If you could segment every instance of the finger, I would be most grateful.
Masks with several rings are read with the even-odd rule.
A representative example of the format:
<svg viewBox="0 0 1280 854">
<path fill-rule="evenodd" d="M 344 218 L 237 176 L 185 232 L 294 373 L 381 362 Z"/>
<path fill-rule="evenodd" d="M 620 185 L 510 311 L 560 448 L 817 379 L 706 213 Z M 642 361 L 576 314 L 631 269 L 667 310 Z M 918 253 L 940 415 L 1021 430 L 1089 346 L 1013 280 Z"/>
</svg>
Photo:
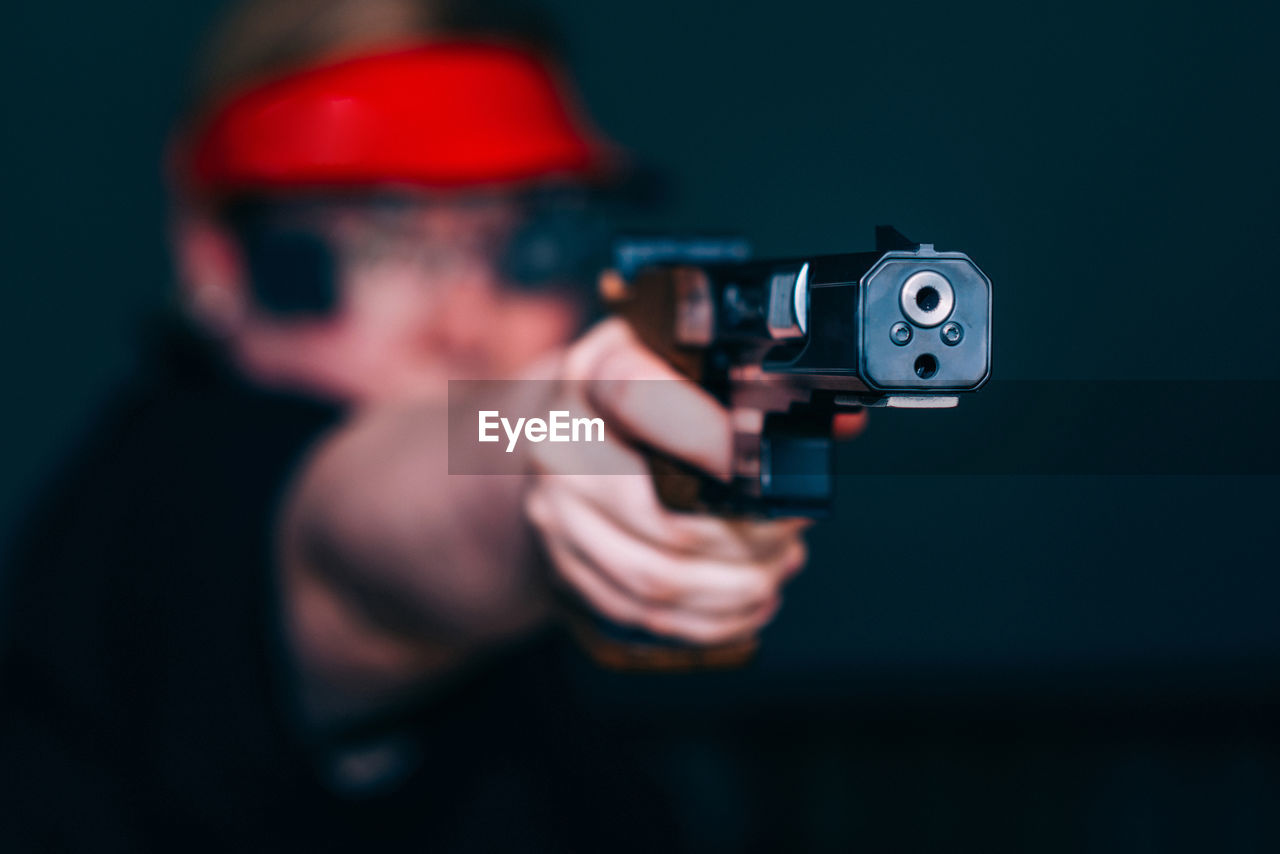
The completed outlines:
<svg viewBox="0 0 1280 854">
<path fill-rule="evenodd" d="M 731 474 L 732 430 L 729 413 L 711 395 L 683 376 L 641 344 L 630 331 L 613 331 L 605 340 L 610 346 L 592 351 L 596 358 L 592 364 L 584 367 L 585 394 L 591 406 L 603 416 L 607 423 L 623 431 L 632 439 L 669 454 L 709 474 L 726 480 Z"/>
<path fill-rule="evenodd" d="M 868 417 L 865 408 L 855 412 L 838 412 L 834 415 L 832 425 L 832 434 L 834 438 L 840 441 L 850 440 L 856 437 L 866 428 Z"/>
<path fill-rule="evenodd" d="M 599 575 L 593 566 L 570 546 L 563 536 L 554 534 L 545 538 L 548 555 L 556 574 L 567 587 L 573 591 L 595 611 L 607 619 L 624 626 L 643 626 L 646 621 L 646 610 L 642 603 L 621 592 Z"/>
<path fill-rule="evenodd" d="M 796 538 L 790 548 L 759 562 L 728 563 L 673 553 L 636 538 L 592 505 L 570 494 L 558 493 L 552 500 L 566 538 L 615 588 L 650 605 L 673 606 L 702 613 L 719 615 L 747 613 L 776 595 L 783 579 L 806 558 L 803 542 Z"/>
<path fill-rule="evenodd" d="M 774 598 L 748 614 L 723 617 L 704 615 L 673 609 L 645 605 L 620 593 L 594 571 L 589 562 L 561 539 L 556 538 L 548 545 L 554 565 L 562 580 L 599 614 L 618 624 L 642 629 L 657 635 L 699 645 L 713 645 L 752 636 L 771 620 L 778 610 L 779 602 Z"/>
<path fill-rule="evenodd" d="M 592 478 L 603 484 L 619 478 L 633 478 L 639 481 L 651 479 L 647 461 L 636 449 L 628 445 L 610 430 L 606 429 L 602 440 L 582 443 L 565 443 L 541 442 L 530 446 L 528 454 L 528 466 L 536 474 L 582 478 Z M 576 403 L 570 398 L 561 398 L 554 404 L 555 408 L 575 413 L 588 411 L 585 405 Z"/>
<path fill-rule="evenodd" d="M 754 560 L 774 553 L 812 524 L 812 520 L 797 518 L 731 520 L 705 514 L 670 511 L 658 498 L 645 458 L 635 449 L 607 437 L 605 442 L 595 444 L 590 451 L 594 456 L 589 468 L 582 468 L 582 460 L 562 446 L 543 444 L 531 453 L 531 462 L 536 472 L 556 477 L 558 487 L 583 495 L 635 535 L 670 550 L 729 561 Z"/>
<path fill-rule="evenodd" d="M 640 627 L 657 634 L 678 638 L 693 643 L 714 644 L 752 635 L 770 621 L 779 607 L 780 599 L 775 595 L 754 610 L 743 614 L 719 616 L 648 604 L 625 594 L 611 584 L 566 537 L 562 516 L 553 509 L 550 499 L 554 489 L 538 487 L 529 493 L 528 506 L 530 519 L 541 529 L 551 562 L 560 579 L 603 615 L 620 624 Z"/>
<path fill-rule="evenodd" d="M 597 324 L 581 338 L 571 346 L 565 358 L 563 380 L 582 380 L 588 377 L 596 365 L 606 353 L 635 339 L 634 333 L 627 322 L 617 317 L 611 317 Z"/>
<path fill-rule="evenodd" d="M 659 611 L 649 615 L 644 627 L 649 631 L 660 636 L 673 637 L 686 642 L 706 646 L 721 644 L 752 637 L 760 632 L 776 615 L 780 607 L 780 600 L 774 599 L 750 614 L 720 619 L 715 619 L 687 612 Z"/>
<path fill-rule="evenodd" d="M 706 514 L 674 512 L 663 507 L 657 497 L 649 475 L 605 476 L 569 474 L 543 476 L 549 492 L 572 494 L 589 503 L 628 535 L 672 554 L 692 556 L 728 563 L 771 562 L 797 541 L 812 523 L 810 519 L 784 518 L 763 520 L 727 519 Z"/>
</svg>

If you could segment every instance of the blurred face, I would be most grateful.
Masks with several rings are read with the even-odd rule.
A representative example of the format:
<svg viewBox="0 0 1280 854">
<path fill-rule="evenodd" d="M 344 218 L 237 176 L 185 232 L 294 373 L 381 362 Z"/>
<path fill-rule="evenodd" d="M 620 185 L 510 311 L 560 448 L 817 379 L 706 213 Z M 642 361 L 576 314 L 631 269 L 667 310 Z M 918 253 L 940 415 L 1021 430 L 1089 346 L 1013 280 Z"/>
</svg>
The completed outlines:
<svg viewBox="0 0 1280 854">
<path fill-rule="evenodd" d="M 258 383 L 305 390 L 352 403 L 443 399 L 449 379 L 510 378 L 570 339 L 580 327 L 583 307 L 562 283 L 546 282 L 535 288 L 516 284 L 504 270 L 511 244 L 522 232 L 529 213 L 515 198 L 486 197 L 329 203 L 291 212 L 285 225 L 322 237 L 336 262 L 337 306 L 325 315 L 282 316 L 267 311 L 252 298 L 242 256 L 232 236 L 207 222 L 179 229 L 179 250 L 192 308 L 208 327 L 225 339 L 241 370 Z"/>
</svg>

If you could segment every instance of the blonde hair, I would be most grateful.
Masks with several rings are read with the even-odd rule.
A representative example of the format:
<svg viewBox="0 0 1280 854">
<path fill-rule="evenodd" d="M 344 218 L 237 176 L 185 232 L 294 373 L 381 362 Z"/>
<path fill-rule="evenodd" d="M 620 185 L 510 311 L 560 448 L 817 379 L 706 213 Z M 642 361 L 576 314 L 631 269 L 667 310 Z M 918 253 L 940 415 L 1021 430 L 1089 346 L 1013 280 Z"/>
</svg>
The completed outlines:
<svg viewBox="0 0 1280 854">
<path fill-rule="evenodd" d="M 544 17 L 518 0 L 237 0 L 230 5 L 200 51 L 189 88 L 186 113 L 190 117 L 227 94 L 247 85 L 323 59 L 419 40 L 432 35 L 478 33 L 515 40 L 548 53 L 555 52 L 557 41 Z"/>
</svg>

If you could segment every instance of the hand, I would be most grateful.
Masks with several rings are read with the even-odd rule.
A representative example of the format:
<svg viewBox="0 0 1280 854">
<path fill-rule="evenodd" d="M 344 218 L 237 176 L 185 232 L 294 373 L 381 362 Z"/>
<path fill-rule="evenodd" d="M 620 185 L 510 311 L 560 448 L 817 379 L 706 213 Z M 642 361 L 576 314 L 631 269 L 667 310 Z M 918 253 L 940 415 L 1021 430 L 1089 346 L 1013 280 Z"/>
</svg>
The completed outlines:
<svg viewBox="0 0 1280 854">
<path fill-rule="evenodd" d="M 644 456 L 620 436 L 644 443 L 722 479 L 730 476 L 733 434 L 729 414 L 713 397 L 678 374 L 643 346 L 621 319 L 604 322 L 569 349 L 563 364 L 567 399 L 553 407 L 602 417 L 606 425 L 604 444 L 591 448 L 596 460 L 608 458 L 607 474 L 583 472 L 569 457 L 564 445 L 538 444 L 531 450 L 536 480 L 526 499 L 527 514 L 540 534 L 557 576 L 598 612 L 617 623 L 688 642 L 712 646 L 756 634 L 777 613 L 782 585 L 803 567 L 807 554 L 802 534 L 810 522 L 802 519 L 745 520 L 672 512 L 660 504 Z"/>
</svg>

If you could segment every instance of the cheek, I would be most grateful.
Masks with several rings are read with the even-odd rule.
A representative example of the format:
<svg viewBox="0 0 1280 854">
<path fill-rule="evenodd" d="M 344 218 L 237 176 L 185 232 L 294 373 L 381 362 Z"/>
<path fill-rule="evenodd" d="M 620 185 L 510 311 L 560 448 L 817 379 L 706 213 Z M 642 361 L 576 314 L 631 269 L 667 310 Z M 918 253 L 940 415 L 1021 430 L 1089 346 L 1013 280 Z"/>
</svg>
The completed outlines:
<svg viewBox="0 0 1280 854">
<path fill-rule="evenodd" d="M 566 300 L 549 297 L 516 297 L 503 300 L 500 311 L 495 315 L 498 319 L 493 339 L 496 347 L 500 349 L 498 361 L 508 370 L 522 367 L 555 349 L 568 345 L 580 325 L 581 310 Z"/>
<path fill-rule="evenodd" d="M 447 379 L 489 378 L 516 374 L 550 351 L 567 345 L 579 327 L 581 312 L 570 300 L 514 294 L 474 281 L 456 283 L 443 297 L 410 282 L 378 281 L 378 287 L 353 288 L 338 315 L 317 332 L 313 350 L 336 384 L 359 400 L 439 397 L 447 388 Z"/>
<path fill-rule="evenodd" d="M 340 311 L 317 331 L 313 344 L 316 357 L 325 372 L 334 376 L 352 398 L 363 401 L 410 395 L 419 397 L 435 360 L 427 345 L 428 337 L 424 332 L 425 320 L 432 310 L 420 288 L 398 287 L 396 282 L 379 282 L 386 287 L 355 289 L 347 294 Z"/>
</svg>

